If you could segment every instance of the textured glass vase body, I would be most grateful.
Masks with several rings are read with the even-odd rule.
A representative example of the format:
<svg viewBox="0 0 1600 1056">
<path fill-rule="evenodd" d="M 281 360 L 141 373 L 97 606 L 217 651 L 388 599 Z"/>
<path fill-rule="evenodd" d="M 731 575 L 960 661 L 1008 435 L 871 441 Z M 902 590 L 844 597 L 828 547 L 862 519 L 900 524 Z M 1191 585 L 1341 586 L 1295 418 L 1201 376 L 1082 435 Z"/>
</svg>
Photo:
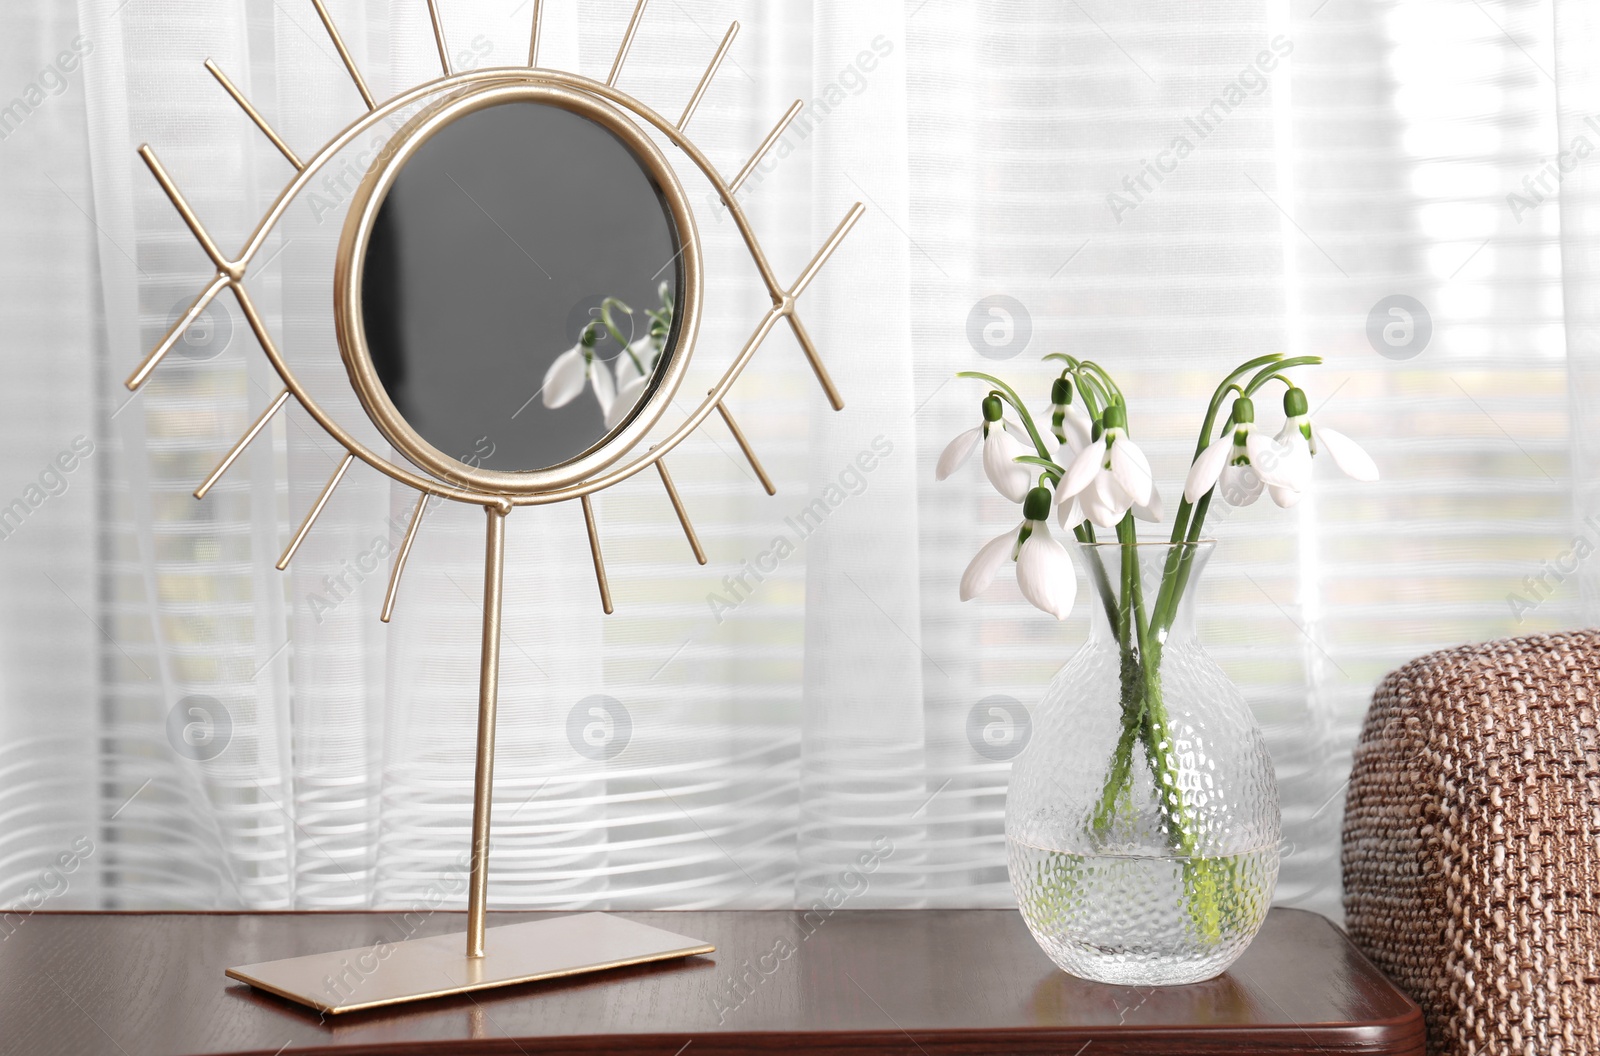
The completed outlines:
<svg viewBox="0 0 1600 1056">
<path fill-rule="evenodd" d="M 1010 876 L 1019 907 L 1036 941 L 1059 967 L 1082 978 L 1127 985 L 1164 985 L 1202 981 L 1220 974 L 1244 951 L 1264 921 L 1276 881 L 1281 830 L 1276 781 L 1262 735 L 1238 689 L 1196 640 L 1191 602 L 1212 544 L 1069 544 L 1091 585 L 1077 603 L 1090 608 L 1091 638 L 1055 677 L 1033 715 L 1029 746 L 1013 765 L 1005 817 Z M 1178 604 L 1163 608 L 1157 601 L 1163 579 L 1187 584 Z M 1136 554 L 1137 578 L 1122 567 L 1124 554 Z"/>
</svg>

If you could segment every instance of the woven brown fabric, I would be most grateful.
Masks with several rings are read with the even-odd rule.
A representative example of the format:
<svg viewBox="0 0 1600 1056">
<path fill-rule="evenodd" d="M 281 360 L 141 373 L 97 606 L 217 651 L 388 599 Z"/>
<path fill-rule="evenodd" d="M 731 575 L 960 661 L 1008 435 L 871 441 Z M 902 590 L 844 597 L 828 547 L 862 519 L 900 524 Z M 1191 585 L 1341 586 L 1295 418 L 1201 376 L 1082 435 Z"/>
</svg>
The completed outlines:
<svg viewBox="0 0 1600 1056">
<path fill-rule="evenodd" d="M 1344 903 L 1350 937 L 1424 1009 L 1431 1054 L 1559 1056 L 1600 1053 L 1600 734 L 1596 728 L 1600 685 L 1600 629 L 1499 641 L 1432 654 L 1390 674 L 1377 690 L 1355 755 L 1343 829 Z"/>
</svg>

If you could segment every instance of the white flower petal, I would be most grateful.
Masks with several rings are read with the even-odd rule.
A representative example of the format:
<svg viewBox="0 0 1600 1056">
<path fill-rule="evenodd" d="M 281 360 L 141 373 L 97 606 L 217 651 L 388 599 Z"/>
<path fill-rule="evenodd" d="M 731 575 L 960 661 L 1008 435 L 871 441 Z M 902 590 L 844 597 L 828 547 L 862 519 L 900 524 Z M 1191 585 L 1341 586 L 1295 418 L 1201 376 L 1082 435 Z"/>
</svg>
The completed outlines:
<svg viewBox="0 0 1600 1056">
<path fill-rule="evenodd" d="M 982 439 L 982 427 L 979 426 L 959 434 L 946 447 L 939 458 L 936 470 L 936 479 L 941 481 L 947 478 L 968 459 Z"/>
<path fill-rule="evenodd" d="M 624 389 L 629 383 L 642 376 L 639 364 L 644 364 L 648 371 L 653 350 L 647 337 L 635 342 L 630 347 L 631 355 L 626 351 L 615 360 L 615 377 L 618 390 Z"/>
<path fill-rule="evenodd" d="M 1035 471 L 1028 465 L 1015 462 L 1015 457 L 1033 454 L 1035 449 L 1023 445 L 1004 429 L 991 426 L 984 441 L 983 462 L 986 474 L 996 490 L 1011 501 L 1021 503 L 1031 489 Z"/>
<path fill-rule="evenodd" d="M 1281 433 L 1276 441 L 1259 433 L 1252 432 L 1247 439 L 1247 452 L 1251 465 L 1266 484 L 1300 490 L 1309 483 L 1309 451 L 1304 462 L 1297 458 L 1293 438 Z"/>
<path fill-rule="evenodd" d="M 1124 519 L 1133 502 L 1114 477 L 1108 473 L 1100 473 L 1094 481 L 1078 495 L 1085 513 L 1091 522 L 1102 528 L 1114 528 Z"/>
<path fill-rule="evenodd" d="M 598 359 L 593 359 L 588 366 L 588 376 L 593 385 L 596 397 L 603 413 L 609 415 L 616 398 L 616 386 L 610 369 Z"/>
<path fill-rule="evenodd" d="M 1359 481 L 1371 482 L 1379 480 L 1379 471 L 1374 461 L 1356 442 L 1343 434 L 1332 429 L 1314 426 L 1314 437 L 1320 440 L 1339 468 L 1347 475 Z"/>
<path fill-rule="evenodd" d="M 1227 435 L 1214 441 L 1197 456 L 1191 467 L 1185 484 L 1184 499 L 1191 503 L 1195 503 L 1216 485 L 1229 460 L 1233 445 L 1232 431 Z"/>
<path fill-rule="evenodd" d="M 1018 423 L 1014 423 L 1008 419 L 1002 419 L 1002 423 L 1006 431 L 1029 449 L 1031 454 L 1034 450 L 1033 441 L 1025 426 Z"/>
<path fill-rule="evenodd" d="M 1142 504 L 1134 504 L 1132 509 L 1136 518 L 1153 523 L 1158 523 L 1162 520 L 1164 512 L 1162 499 L 1158 489 L 1153 486 L 1149 502 Z"/>
<path fill-rule="evenodd" d="M 960 588 L 960 600 L 967 601 L 987 590 L 992 583 L 1000 567 L 1010 556 L 1020 530 L 1020 525 L 996 537 L 982 547 L 969 564 L 962 577 Z"/>
<path fill-rule="evenodd" d="M 1102 504 L 1095 487 L 1092 485 L 1072 498 L 1079 505 L 1085 517 L 1091 524 L 1099 526 L 1115 526 L 1116 519 L 1111 511 Z"/>
<path fill-rule="evenodd" d="M 1105 455 L 1106 446 L 1105 437 L 1090 444 L 1076 455 L 1058 489 L 1058 495 L 1078 495 L 1101 473 Z"/>
<path fill-rule="evenodd" d="M 1111 471 L 1136 505 L 1147 503 L 1154 488 L 1153 474 L 1148 460 L 1140 448 L 1125 434 L 1119 434 L 1111 447 Z"/>
<path fill-rule="evenodd" d="M 1300 490 L 1274 485 L 1270 485 L 1268 490 L 1274 502 L 1282 508 L 1291 508 L 1299 503 L 1303 494 Z"/>
<path fill-rule="evenodd" d="M 648 385 L 649 378 L 636 377 L 621 388 L 607 413 L 606 420 L 607 429 L 615 428 L 630 414 L 639 401 Z"/>
<path fill-rule="evenodd" d="M 586 382 L 587 370 L 583 349 L 580 344 L 560 355 L 552 363 L 545 376 L 542 391 L 542 401 L 547 408 L 559 408 L 569 403 L 582 392 Z"/>
<path fill-rule="evenodd" d="M 1225 467 L 1218 483 L 1218 493 L 1223 500 L 1233 507 L 1242 507 L 1250 505 L 1258 500 L 1264 489 L 1264 482 L 1252 466 L 1230 464 Z"/>
<path fill-rule="evenodd" d="M 1057 521 L 1062 528 L 1070 530 L 1078 527 L 1087 519 L 1077 496 L 1068 496 L 1062 501 L 1057 503 Z"/>
<path fill-rule="evenodd" d="M 1063 429 L 1066 433 L 1068 442 L 1073 444 L 1075 449 L 1080 450 L 1092 442 L 1092 425 L 1086 416 L 1069 408 L 1063 420 Z"/>
<path fill-rule="evenodd" d="M 1074 448 L 1068 443 L 1062 443 L 1056 448 L 1055 462 L 1064 469 L 1071 466 L 1077 455 L 1078 449 Z"/>
<path fill-rule="evenodd" d="M 1297 430 L 1280 439 L 1275 449 L 1279 452 L 1282 461 L 1280 465 L 1280 475 L 1284 478 L 1286 486 L 1298 491 L 1307 490 L 1311 485 L 1313 473 L 1312 453 L 1306 437 Z"/>
<path fill-rule="evenodd" d="M 1025 598 L 1037 608 L 1063 621 L 1070 614 L 1077 588 L 1076 576 L 1065 547 L 1051 536 L 1046 522 L 1033 522 L 1032 531 L 1028 539 L 1022 543 L 1017 562 L 1018 584 Z"/>
</svg>

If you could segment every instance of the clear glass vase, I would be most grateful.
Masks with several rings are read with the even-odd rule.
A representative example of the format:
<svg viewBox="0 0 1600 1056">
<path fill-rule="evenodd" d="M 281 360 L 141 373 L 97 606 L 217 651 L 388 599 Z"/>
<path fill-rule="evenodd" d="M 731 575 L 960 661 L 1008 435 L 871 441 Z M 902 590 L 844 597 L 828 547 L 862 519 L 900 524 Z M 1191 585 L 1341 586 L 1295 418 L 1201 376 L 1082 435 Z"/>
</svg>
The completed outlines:
<svg viewBox="0 0 1600 1056">
<path fill-rule="evenodd" d="M 1059 967 L 1082 978 L 1125 985 L 1167 985 L 1202 981 L 1220 974 L 1245 950 L 1265 919 L 1277 878 L 1281 827 L 1276 780 L 1263 737 L 1241 693 L 1196 640 L 1192 607 L 1195 586 L 1214 544 L 1083 544 L 1068 540 L 1091 588 L 1077 602 L 1090 608 L 1090 639 L 1056 676 L 1032 716 L 1032 740 L 1013 765 L 1005 817 L 1010 877 L 1021 912 L 1036 941 Z"/>
</svg>

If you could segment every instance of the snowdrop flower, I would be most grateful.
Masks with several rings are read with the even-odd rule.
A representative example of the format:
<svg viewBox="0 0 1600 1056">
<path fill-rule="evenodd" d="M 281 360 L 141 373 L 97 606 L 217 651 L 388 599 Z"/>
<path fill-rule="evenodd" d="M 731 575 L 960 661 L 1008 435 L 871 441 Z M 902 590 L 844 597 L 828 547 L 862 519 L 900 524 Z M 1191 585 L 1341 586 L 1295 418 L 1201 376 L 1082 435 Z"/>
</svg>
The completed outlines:
<svg viewBox="0 0 1600 1056">
<path fill-rule="evenodd" d="M 1063 377 L 1055 380 L 1052 385 L 1052 405 L 1051 409 L 1052 431 L 1058 441 L 1070 448 L 1073 455 L 1085 448 L 1092 440 L 1092 425 L 1085 414 L 1072 404 L 1072 385 L 1070 379 Z"/>
<path fill-rule="evenodd" d="M 656 354 L 651 336 L 647 336 L 633 342 L 617 360 L 615 369 L 617 393 L 608 413 L 606 422 L 607 428 L 613 428 L 628 415 L 639 401 L 648 385 Z M 643 373 L 640 368 L 642 364 L 645 368 Z"/>
<path fill-rule="evenodd" d="M 969 458 L 981 441 L 983 446 L 983 463 L 986 475 L 997 491 L 1013 502 L 1022 502 L 1027 498 L 1033 479 L 1033 471 L 1026 465 L 1015 462 L 1016 457 L 1030 455 L 1035 452 L 1009 433 L 1007 423 L 1002 422 L 1003 406 L 999 396 L 989 395 L 982 402 L 983 423 L 960 434 L 948 444 L 937 463 L 936 480 L 944 480 Z"/>
<path fill-rule="evenodd" d="M 1078 495 L 1062 495 L 1063 488 L 1057 487 L 1057 519 L 1060 527 L 1070 530 L 1075 529 L 1082 525 L 1087 518 Z M 1075 449 L 1068 440 L 1060 445 L 1055 461 L 1058 465 L 1067 466 L 1071 464 L 1080 449 Z"/>
<path fill-rule="evenodd" d="M 1057 492 L 1058 502 L 1075 502 L 1089 521 L 1101 527 L 1114 528 L 1130 510 L 1146 519 L 1159 519 L 1161 506 L 1148 459 L 1127 434 L 1125 409 L 1119 404 L 1111 404 L 1102 415 L 1100 435 L 1080 451 L 1069 464 Z M 1061 515 L 1064 521 L 1073 515 L 1068 512 Z"/>
<path fill-rule="evenodd" d="M 1313 426 L 1308 417 L 1308 401 L 1302 389 L 1292 387 L 1284 395 L 1286 422 L 1258 463 L 1260 473 L 1274 501 L 1281 507 L 1293 507 L 1311 483 L 1313 457 L 1319 453 L 1319 441 L 1342 472 L 1358 481 L 1371 482 L 1379 479 L 1379 471 L 1371 457 L 1352 439 L 1330 428 Z"/>
<path fill-rule="evenodd" d="M 615 398 L 615 384 L 610 370 L 594 356 L 595 335 L 591 329 L 586 328 L 578 344 L 556 358 L 547 371 L 542 390 L 542 401 L 547 408 L 560 408 L 572 402 L 591 383 L 603 413 L 609 413 Z"/>
<path fill-rule="evenodd" d="M 1024 520 L 1017 526 L 985 544 L 970 563 L 961 580 L 960 597 L 964 602 L 985 591 L 992 583 L 1000 567 L 1008 558 L 1016 563 L 1019 587 L 1025 598 L 1037 608 L 1063 621 L 1070 613 L 1077 589 L 1076 576 L 1065 548 L 1050 535 L 1048 520 L 1052 499 L 1049 489 L 1041 486 L 1030 490 L 1024 500 Z"/>
<path fill-rule="evenodd" d="M 1267 462 L 1275 461 L 1269 438 L 1255 432 L 1253 400 L 1240 396 L 1234 403 L 1230 418 L 1231 427 L 1228 432 L 1211 443 L 1193 462 L 1185 485 L 1184 498 L 1193 504 L 1216 486 L 1225 502 L 1237 507 L 1247 506 L 1255 502 L 1262 493 L 1264 483 L 1253 459 L 1259 458 Z"/>
</svg>

